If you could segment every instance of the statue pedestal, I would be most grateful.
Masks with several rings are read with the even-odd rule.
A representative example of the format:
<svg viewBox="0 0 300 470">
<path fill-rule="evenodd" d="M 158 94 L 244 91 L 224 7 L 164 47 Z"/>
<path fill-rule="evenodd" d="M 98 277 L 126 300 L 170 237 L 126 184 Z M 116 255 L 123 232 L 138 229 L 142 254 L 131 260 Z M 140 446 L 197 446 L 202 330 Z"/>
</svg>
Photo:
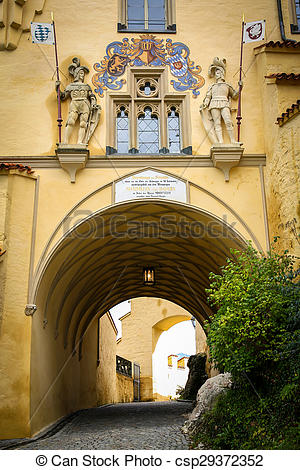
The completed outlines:
<svg viewBox="0 0 300 470">
<path fill-rule="evenodd" d="M 64 144 L 60 143 L 62 144 L 57 144 L 56 154 L 59 160 L 60 164 L 63 169 L 69 173 L 71 183 L 75 183 L 76 173 L 78 170 L 83 169 L 86 165 L 89 154 L 89 151 L 86 144 Z"/>
<path fill-rule="evenodd" d="M 229 182 L 229 174 L 232 167 L 238 166 L 244 150 L 242 143 L 230 144 L 223 144 L 219 143 L 215 144 L 211 147 L 210 153 L 210 157 L 212 160 L 214 167 L 218 168 L 223 171 L 225 177 L 225 181 Z"/>
</svg>

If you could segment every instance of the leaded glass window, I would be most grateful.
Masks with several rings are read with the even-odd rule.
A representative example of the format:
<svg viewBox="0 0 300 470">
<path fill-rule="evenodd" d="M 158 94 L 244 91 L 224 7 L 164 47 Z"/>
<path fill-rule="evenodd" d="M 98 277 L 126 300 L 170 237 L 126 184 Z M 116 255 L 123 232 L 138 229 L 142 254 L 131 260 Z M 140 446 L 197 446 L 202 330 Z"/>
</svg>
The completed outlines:
<svg viewBox="0 0 300 470">
<path fill-rule="evenodd" d="M 139 153 L 159 153 L 159 124 L 158 115 L 154 114 L 152 109 L 150 106 L 146 106 L 143 111 L 138 117 L 138 139 Z"/>
<path fill-rule="evenodd" d="M 108 104 L 106 108 L 107 114 L 106 151 L 107 155 L 119 154 L 162 155 L 170 153 L 179 155 L 184 154 L 192 155 L 192 151 L 190 131 L 190 125 L 189 102 L 186 94 L 169 94 L 167 87 L 167 70 L 157 69 L 148 70 L 138 67 L 129 70 L 131 75 L 128 81 L 128 90 L 124 93 L 116 93 L 108 94 Z"/>
<path fill-rule="evenodd" d="M 167 121 L 168 123 L 168 134 L 169 152 L 172 153 L 180 153 L 181 149 L 180 128 L 180 120 L 178 111 L 177 107 L 173 106 L 172 105 L 169 109 Z"/>
<path fill-rule="evenodd" d="M 129 147 L 129 124 L 128 111 L 127 107 L 123 106 L 119 106 L 119 112 L 117 113 L 116 124 L 116 131 L 117 149 L 118 153 L 128 153 Z"/>
</svg>

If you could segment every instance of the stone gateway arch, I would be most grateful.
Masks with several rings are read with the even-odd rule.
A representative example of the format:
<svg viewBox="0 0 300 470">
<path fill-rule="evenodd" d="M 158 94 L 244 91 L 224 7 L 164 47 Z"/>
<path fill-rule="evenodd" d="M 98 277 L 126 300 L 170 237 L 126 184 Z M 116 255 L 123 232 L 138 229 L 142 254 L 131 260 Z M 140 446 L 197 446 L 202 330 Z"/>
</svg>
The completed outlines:
<svg viewBox="0 0 300 470">
<path fill-rule="evenodd" d="M 31 376 L 32 391 L 31 396 L 32 426 L 40 428 L 46 425 L 45 417 L 52 422 L 59 417 L 56 412 L 63 409 L 66 415 L 80 402 L 77 386 L 65 388 L 65 384 L 78 374 L 87 389 L 95 378 L 88 375 L 84 377 L 91 350 L 89 329 L 95 317 L 101 316 L 111 307 L 129 298 L 151 296 L 169 300 L 188 310 L 201 324 L 208 319 L 211 311 L 206 301 L 205 288 L 209 286 L 208 275 L 210 271 L 217 272 L 232 254 L 231 250 L 244 248 L 246 243 L 244 238 L 234 229 L 216 216 L 187 204 L 158 199 L 138 200 L 119 203 L 90 214 L 63 235 L 50 252 L 39 269 L 32 301 L 38 306 L 32 320 Z M 157 281 L 151 289 L 143 284 L 142 273 L 144 265 L 155 267 Z M 44 370 L 48 370 L 44 380 L 39 380 Z M 53 401 L 56 409 L 51 410 Z"/>
</svg>

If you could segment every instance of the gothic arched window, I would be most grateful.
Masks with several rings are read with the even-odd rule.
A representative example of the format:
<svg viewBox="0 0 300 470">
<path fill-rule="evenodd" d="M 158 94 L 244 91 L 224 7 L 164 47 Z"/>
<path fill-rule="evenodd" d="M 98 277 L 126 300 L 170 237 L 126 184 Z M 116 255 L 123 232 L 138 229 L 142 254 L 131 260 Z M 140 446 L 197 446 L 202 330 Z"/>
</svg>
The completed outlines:
<svg viewBox="0 0 300 470">
<path fill-rule="evenodd" d="M 106 149 L 107 155 L 116 154 L 161 154 L 171 154 L 175 155 L 182 154 L 192 155 L 189 95 L 185 93 L 170 93 L 167 86 L 168 82 L 167 68 L 154 68 L 150 70 L 143 68 L 129 68 L 127 91 L 120 93 L 108 93 L 108 101 L 106 109 L 107 128 Z"/>
<path fill-rule="evenodd" d="M 181 149 L 180 123 L 179 110 L 179 105 L 172 105 L 167 108 L 168 116 L 167 120 L 168 126 L 168 142 L 169 144 L 168 148 L 170 153 L 180 153 Z"/>
<path fill-rule="evenodd" d="M 129 111 L 129 107 L 126 103 L 125 105 L 122 104 L 117 106 L 116 127 L 116 137 L 117 149 L 118 153 L 128 153 L 129 149 L 129 116 L 128 118 Z"/>
</svg>

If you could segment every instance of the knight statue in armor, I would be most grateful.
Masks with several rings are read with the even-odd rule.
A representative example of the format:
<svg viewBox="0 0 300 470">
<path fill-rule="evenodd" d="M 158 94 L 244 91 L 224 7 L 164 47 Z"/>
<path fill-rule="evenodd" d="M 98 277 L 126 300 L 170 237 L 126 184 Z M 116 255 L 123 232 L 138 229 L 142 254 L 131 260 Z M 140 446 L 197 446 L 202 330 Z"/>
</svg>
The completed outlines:
<svg viewBox="0 0 300 470">
<path fill-rule="evenodd" d="M 230 107 L 232 98 L 234 100 L 238 98 L 239 92 L 235 90 L 232 86 L 225 81 L 226 63 L 226 59 L 220 59 L 216 56 L 210 66 L 208 72 L 209 77 L 211 78 L 215 77 L 215 83 L 210 86 L 203 101 L 203 103 L 200 107 L 200 111 L 204 126 L 213 144 L 223 143 L 223 137 L 221 121 L 223 119 L 232 145 L 237 143 L 234 137 L 233 123 L 231 117 L 231 111 Z M 207 109 L 208 119 L 210 122 L 209 124 L 203 110 Z"/>
<path fill-rule="evenodd" d="M 60 92 L 60 97 L 62 101 L 70 97 L 71 100 L 68 117 L 65 130 L 64 143 L 68 144 L 76 122 L 79 117 L 79 130 L 77 144 L 87 144 L 99 122 L 101 111 L 101 106 L 97 104 L 96 98 L 90 86 L 84 82 L 85 74 L 90 72 L 86 66 L 80 66 L 80 61 L 76 56 L 72 60 L 72 64 L 68 67 L 69 73 L 74 77 L 73 82 L 69 84 L 63 92 Z M 61 82 L 56 82 L 56 89 Z"/>
</svg>

